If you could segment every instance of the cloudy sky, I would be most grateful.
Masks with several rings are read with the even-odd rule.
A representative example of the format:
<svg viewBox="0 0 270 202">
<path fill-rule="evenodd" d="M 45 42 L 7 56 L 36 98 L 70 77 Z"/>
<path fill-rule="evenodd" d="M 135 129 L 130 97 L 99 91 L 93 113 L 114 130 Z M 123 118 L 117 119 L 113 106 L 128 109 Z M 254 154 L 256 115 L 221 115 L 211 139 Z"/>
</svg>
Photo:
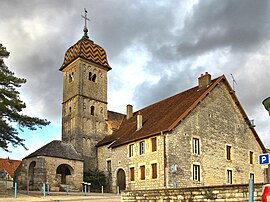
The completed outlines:
<svg viewBox="0 0 270 202">
<path fill-rule="evenodd" d="M 270 1 L 266 0 L 255 1 L 251 0 L 182 0 L 45 0 L 0 0 L 0 42 L 11 52 L 10 56 L 5 62 L 16 75 L 27 79 L 27 83 L 21 89 L 21 98 L 28 104 L 24 114 L 46 118 L 52 122 L 49 127 L 33 132 L 25 131 L 22 135 L 26 140 L 27 152 L 22 148 L 9 148 L 14 152 L 8 153 L 0 150 L 0 157 L 8 157 L 20 159 L 52 140 L 61 138 L 62 73 L 58 70 L 62 64 L 65 51 L 81 38 L 84 22 L 81 17 L 86 7 L 90 21 L 88 25 L 90 38 L 106 50 L 108 59 L 112 69 L 109 73 L 108 106 L 110 110 L 124 113 L 127 104 L 132 104 L 136 110 L 159 100 L 175 94 L 196 85 L 198 76 L 202 73 L 208 71 L 214 78 L 224 74 L 232 85 L 232 73 L 236 81 L 235 88 L 238 97 L 250 119 L 254 119 L 257 132 L 266 146 L 270 148 L 270 118 L 262 103 L 265 98 L 270 96 L 270 23 Z"/>
</svg>

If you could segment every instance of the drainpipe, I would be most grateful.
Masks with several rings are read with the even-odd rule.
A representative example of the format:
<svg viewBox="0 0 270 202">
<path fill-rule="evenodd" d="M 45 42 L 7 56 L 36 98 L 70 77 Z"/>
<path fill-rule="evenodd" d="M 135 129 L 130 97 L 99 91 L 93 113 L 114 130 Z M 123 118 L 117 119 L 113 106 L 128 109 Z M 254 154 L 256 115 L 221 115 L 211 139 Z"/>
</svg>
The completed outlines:
<svg viewBox="0 0 270 202">
<path fill-rule="evenodd" d="M 163 141 L 164 145 L 163 143 L 164 155 L 164 187 L 167 188 L 168 188 L 168 181 L 167 177 L 168 178 L 167 166 L 167 162 L 166 147 L 166 134 L 165 136 L 161 130 L 161 136 L 163 136 Z"/>
</svg>

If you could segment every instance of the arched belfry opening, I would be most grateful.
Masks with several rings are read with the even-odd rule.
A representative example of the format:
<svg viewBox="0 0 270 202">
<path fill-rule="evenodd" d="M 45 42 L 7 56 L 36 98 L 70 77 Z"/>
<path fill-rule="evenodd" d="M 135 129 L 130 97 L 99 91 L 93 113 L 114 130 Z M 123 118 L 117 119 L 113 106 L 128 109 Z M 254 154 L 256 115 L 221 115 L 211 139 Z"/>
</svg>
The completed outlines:
<svg viewBox="0 0 270 202">
<path fill-rule="evenodd" d="M 32 161 L 29 166 L 28 174 L 29 178 L 29 185 L 33 185 L 34 183 L 35 169 L 34 169 L 36 166 L 36 161 Z"/>
<path fill-rule="evenodd" d="M 61 176 L 61 184 L 66 184 L 67 182 L 67 176 L 72 174 L 73 172 L 73 168 L 70 166 L 66 164 L 62 164 L 58 166 L 56 170 L 56 174 L 62 175 Z"/>
</svg>

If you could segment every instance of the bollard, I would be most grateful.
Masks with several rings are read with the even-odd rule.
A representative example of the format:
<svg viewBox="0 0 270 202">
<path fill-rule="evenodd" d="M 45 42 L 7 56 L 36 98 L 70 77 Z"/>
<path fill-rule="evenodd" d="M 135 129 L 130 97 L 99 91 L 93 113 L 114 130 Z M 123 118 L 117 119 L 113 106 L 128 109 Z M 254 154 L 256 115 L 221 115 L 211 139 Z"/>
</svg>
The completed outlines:
<svg viewBox="0 0 270 202">
<path fill-rule="evenodd" d="M 102 194 L 103 196 L 104 192 L 103 185 L 102 187 L 101 185 Z"/>
<path fill-rule="evenodd" d="M 43 183 L 43 195 L 45 199 L 46 197 L 46 185 L 47 184 Z"/>
<path fill-rule="evenodd" d="M 121 187 L 117 186 L 117 195 L 120 195 L 120 188 Z"/>
<path fill-rule="evenodd" d="M 14 192 L 14 198 L 17 198 L 17 182 L 15 182 L 15 183 L 14 187 L 15 185 Z"/>
<path fill-rule="evenodd" d="M 87 186 L 85 182 L 84 187 L 84 192 L 86 196 L 87 188 L 86 186 Z"/>
<path fill-rule="evenodd" d="M 250 178 L 249 181 L 249 198 L 248 202 L 254 202 L 254 182 L 252 178 Z"/>
<path fill-rule="evenodd" d="M 69 188 L 67 184 L 66 187 L 66 192 L 68 195 Z"/>
</svg>

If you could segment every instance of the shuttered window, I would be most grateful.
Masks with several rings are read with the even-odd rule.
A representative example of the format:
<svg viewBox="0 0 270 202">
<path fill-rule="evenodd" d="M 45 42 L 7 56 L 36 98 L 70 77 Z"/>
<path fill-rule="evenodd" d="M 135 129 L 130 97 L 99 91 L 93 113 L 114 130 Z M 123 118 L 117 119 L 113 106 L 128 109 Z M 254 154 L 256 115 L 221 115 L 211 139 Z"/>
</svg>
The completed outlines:
<svg viewBox="0 0 270 202">
<path fill-rule="evenodd" d="M 152 168 L 152 179 L 156 179 L 157 177 L 157 163 L 153 163 L 155 164 L 151 164 Z"/>
<path fill-rule="evenodd" d="M 140 168 L 141 178 L 139 179 L 144 180 L 145 180 L 145 166 L 140 166 Z"/>
</svg>

